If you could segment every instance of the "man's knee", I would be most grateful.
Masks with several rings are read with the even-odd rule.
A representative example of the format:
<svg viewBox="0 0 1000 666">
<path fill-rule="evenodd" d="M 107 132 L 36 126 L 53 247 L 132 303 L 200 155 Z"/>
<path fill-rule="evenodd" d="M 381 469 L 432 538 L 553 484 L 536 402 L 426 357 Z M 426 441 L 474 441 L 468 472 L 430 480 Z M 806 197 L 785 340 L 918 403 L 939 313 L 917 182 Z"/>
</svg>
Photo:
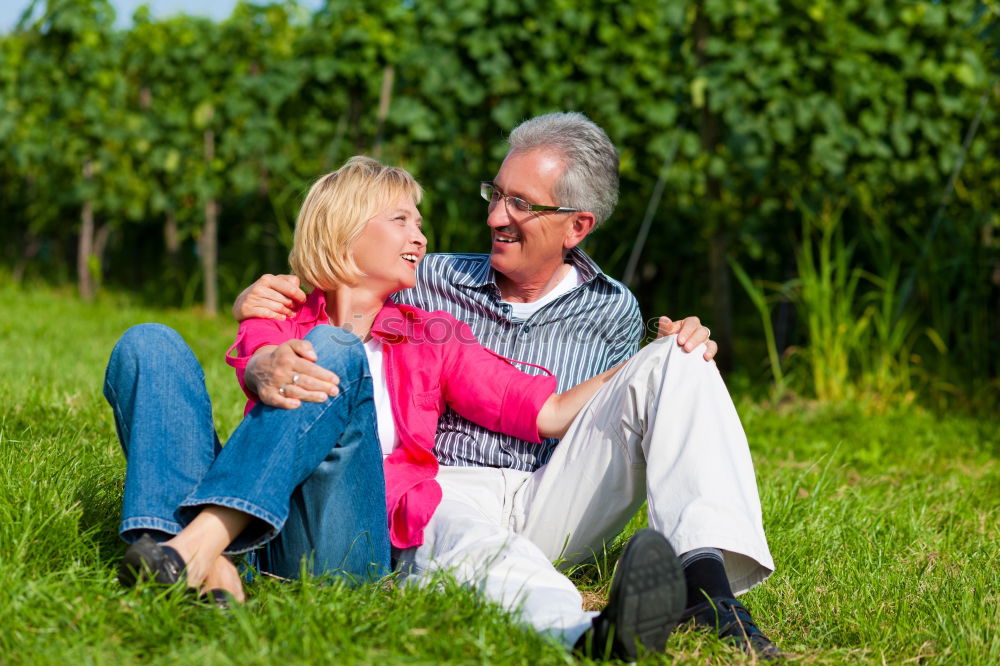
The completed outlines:
<svg viewBox="0 0 1000 666">
<path fill-rule="evenodd" d="M 636 356 L 660 359 L 669 359 L 673 362 L 683 363 L 687 362 L 712 368 L 712 363 L 704 360 L 703 356 L 706 350 L 704 342 L 690 352 L 685 351 L 677 342 L 677 334 L 659 338 L 650 343 L 639 352 Z"/>
<path fill-rule="evenodd" d="M 715 364 L 704 360 L 703 356 L 706 348 L 704 344 L 698 346 L 695 350 L 688 352 L 676 343 L 676 334 L 655 340 L 639 351 L 633 359 L 626 376 L 637 378 L 642 377 L 649 379 L 656 376 L 658 382 L 666 382 L 669 376 L 684 381 L 693 381 L 698 382 L 702 379 L 713 379 L 718 376 L 718 369 Z"/>
</svg>

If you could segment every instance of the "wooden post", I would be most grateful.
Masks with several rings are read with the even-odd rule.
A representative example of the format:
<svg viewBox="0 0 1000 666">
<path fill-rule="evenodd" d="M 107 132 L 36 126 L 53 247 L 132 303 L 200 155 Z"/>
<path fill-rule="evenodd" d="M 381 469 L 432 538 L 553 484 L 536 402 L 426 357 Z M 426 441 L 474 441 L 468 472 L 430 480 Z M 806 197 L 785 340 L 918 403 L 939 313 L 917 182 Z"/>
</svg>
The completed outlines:
<svg viewBox="0 0 1000 666">
<path fill-rule="evenodd" d="M 377 122 L 375 139 L 372 153 L 374 158 L 378 158 L 381 152 L 384 124 L 389 110 L 394 82 L 394 69 L 393 65 L 386 65 L 383 72 L 383 79 L 377 115 Z"/>
<path fill-rule="evenodd" d="M 712 337 L 719 346 L 720 353 L 716 361 L 722 372 L 732 369 L 733 347 L 732 299 L 728 262 L 729 236 L 725 216 L 721 210 L 721 183 L 718 178 L 706 173 L 706 208 L 711 236 L 709 240 L 709 285 L 712 301 L 712 318 L 707 323 L 712 331 Z M 721 130 L 721 122 L 717 115 L 710 110 L 709 99 L 710 92 L 706 91 L 704 101 L 700 110 L 700 125 L 699 130 L 702 150 L 709 156 L 714 155 L 718 147 Z M 698 12 L 694 27 L 696 52 L 699 70 L 705 70 L 709 62 L 706 50 L 711 27 L 705 13 L 705 4 L 703 0 L 698 5 Z"/>
<path fill-rule="evenodd" d="M 172 267 L 177 265 L 179 260 L 180 243 L 178 225 L 175 212 L 171 209 L 165 212 L 164 227 L 164 242 L 169 262 Z"/>
<path fill-rule="evenodd" d="M 210 196 L 205 203 L 205 219 L 199 242 L 200 255 L 202 267 L 204 308 L 206 312 L 213 315 L 217 313 L 218 309 L 217 278 L 217 268 L 218 204 L 214 196 Z M 214 159 L 214 131 L 205 129 L 204 136 L 204 155 L 206 164 L 211 171 L 211 164 Z"/>
<path fill-rule="evenodd" d="M 90 259 L 93 254 L 94 228 L 93 202 L 89 195 L 83 201 L 81 212 L 81 227 L 78 242 L 77 264 L 78 286 L 80 297 L 85 301 L 92 301 L 94 297 L 94 288 L 90 266 Z M 89 160 L 85 160 L 82 167 L 84 182 L 88 185 L 93 175 L 92 165 Z"/>
</svg>

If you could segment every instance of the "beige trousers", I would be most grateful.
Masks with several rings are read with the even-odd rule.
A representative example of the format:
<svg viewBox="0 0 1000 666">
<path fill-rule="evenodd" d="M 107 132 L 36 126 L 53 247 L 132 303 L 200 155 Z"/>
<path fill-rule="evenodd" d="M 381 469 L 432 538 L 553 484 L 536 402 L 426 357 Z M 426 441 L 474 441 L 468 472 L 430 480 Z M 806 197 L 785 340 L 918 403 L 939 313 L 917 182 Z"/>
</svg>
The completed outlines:
<svg viewBox="0 0 1000 666">
<path fill-rule="evenodd" d="M 666 536 L 678 554 L 702 547 L 720 548 L 732 587 L 738 595 L 766 578 L 774 567 L 763 531 L 759 498 L 747 441 L 734 407 L 715 364 L 703 361 L 704 347 L 686 354 L 671 336 L 652 343 L 638 353 L 584 407 L 546 465 L 533 473 L 491 468 L 441 467 L 438 477 L 444 498 L 426 529 L 424 545 L 398 553 L 401 568 L 409 571 L 413 582 L 425 581 L 432 572 L 446 570 L 521 617 L 524 622 L 571 645 L 589 625 L 593 614 L 582 611 L 579 591 L 552 563 L 567 566 L 594 558 L 646 501 L 650 526 Z"/>
</svg>

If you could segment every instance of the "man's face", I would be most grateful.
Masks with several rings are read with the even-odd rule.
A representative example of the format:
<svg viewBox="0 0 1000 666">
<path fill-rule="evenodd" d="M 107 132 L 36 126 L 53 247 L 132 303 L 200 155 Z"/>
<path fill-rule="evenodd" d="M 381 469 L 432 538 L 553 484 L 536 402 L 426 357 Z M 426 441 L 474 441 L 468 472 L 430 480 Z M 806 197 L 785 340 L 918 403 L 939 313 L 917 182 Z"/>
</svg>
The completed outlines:
<svg viewBox="0 0 1000 666">
<path fill-rule="evenodd" d="M 527 282 L 539 279 L 546 280 L 563 262 L 565 250 L 576 244 L 571 242 L 574 213 L 522 212 L 502 199 L 491 207 L 487 220 L 492 233 L 491 264 L 494 269 L 516 283 Z M 533 204 L 552 205 L 567 205 L 556 200 L 553 193 L 555 185 L 564 170 L 562 159 L 543 149 L 525 152 L 513 152 L 508 154 L 494 180 L 494 184 L 503 194 L 522 198 Z"/>
</svg>

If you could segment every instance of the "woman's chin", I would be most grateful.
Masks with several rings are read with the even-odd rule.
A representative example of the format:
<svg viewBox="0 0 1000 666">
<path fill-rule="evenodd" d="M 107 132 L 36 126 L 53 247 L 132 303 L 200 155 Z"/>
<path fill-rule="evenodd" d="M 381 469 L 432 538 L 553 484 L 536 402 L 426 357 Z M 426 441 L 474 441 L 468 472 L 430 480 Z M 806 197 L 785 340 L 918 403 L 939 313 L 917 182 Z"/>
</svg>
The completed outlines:
<svg viewBox="0 0 1000 666">
<path fill-rule="evenodd" d="M 408 275 L 403 274 L 387 275 L 375 275 L 369 272 L 360 282 L 361 285 L 365 285 L 373 289 L 379 290 L 384 289 L 386 296 L 415 286 L 417 282 L 415 272 Z"/>
</svg>

